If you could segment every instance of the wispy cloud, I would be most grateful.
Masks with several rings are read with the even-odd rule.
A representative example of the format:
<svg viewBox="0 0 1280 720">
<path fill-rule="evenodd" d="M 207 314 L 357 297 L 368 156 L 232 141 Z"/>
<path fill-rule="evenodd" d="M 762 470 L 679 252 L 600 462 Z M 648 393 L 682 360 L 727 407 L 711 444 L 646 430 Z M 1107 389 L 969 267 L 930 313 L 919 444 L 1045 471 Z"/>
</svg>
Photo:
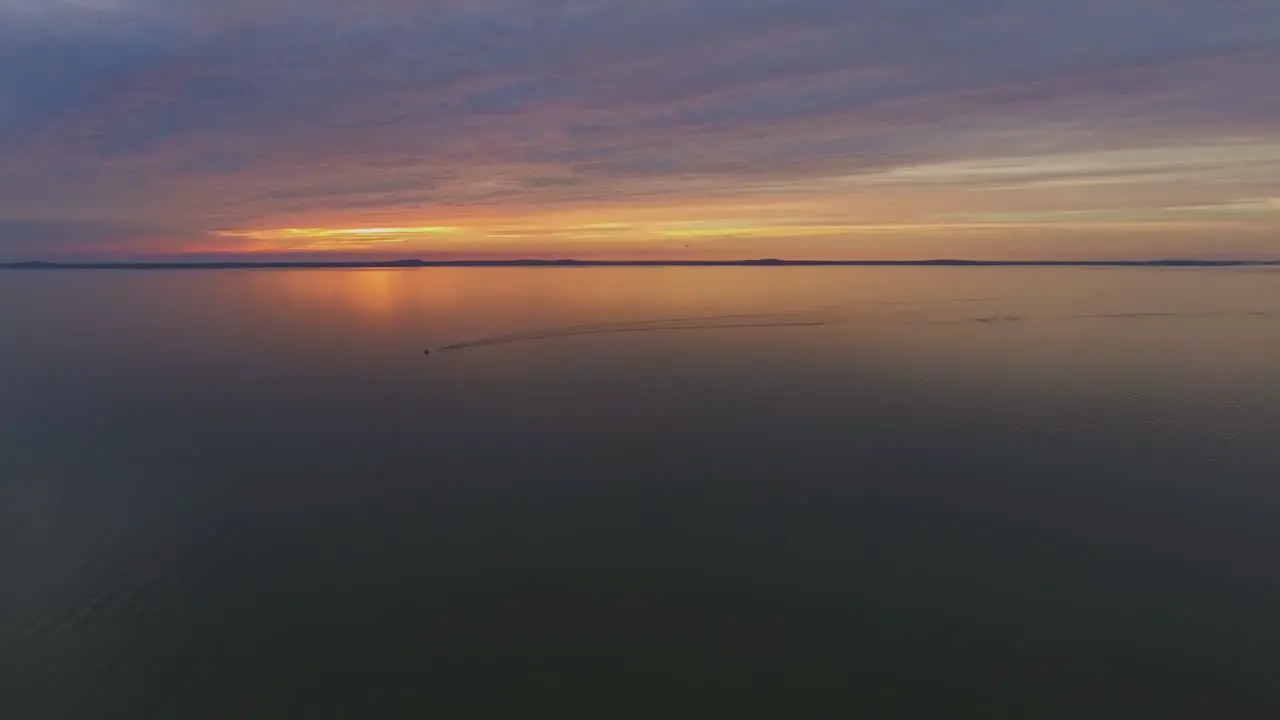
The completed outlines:
<svg viewBox="0 0 1280 720">
<path fill-rule="evenodd" d="M 41 234 L 13 230 L 36 223 L 72 223 L 85 251 L 112 253 L 126 227 L 176 227 L 172 233 L 139 232 L 128 242 L 179 254 L 209 241 L 228 250 L 350 250 L 388 244 L 408 255 L 466 247 L 533 254 L 596 247 L 602 252 L 735 252 L 760 249 L 845 256 L 868 251 L 857 235 L 876 228 L 933 228 L 1002 214 L 1024 223 L 1119 222 L 1115 215 L 1255 223 L 1204 236 L 1205 250 L 1254 253 L 1276 220 L 1269 210 L 1245 205 L 1270 196 L 1280 180 L 1280 96 L 1271 77 L 1280 60 L 1280 6 L 1272 0 L 1136 0 L 1127 3 L 970 0 L 383 0 L 355 4 L 333 0 L 93 0 L 0 0 L 0 222 L 0 254 L 39 255 Z M 368 233 L 368 229 L 456 227 L 458 232 Z M 1131 254 L 1164 253 L 1148 239 L 1131 241 Z M 1060 254 L 1070 246 L 1050 240 L 1027 251 Z M 952 256 L 981 249 L 960 237 Z M 594 231 L 586 226 L 609 223 L 628 231 Z M 103 227 L 100 244 L 84 232 Z M 1169 207 L 1223 208 L 1170 212 Z"/>
</svg>

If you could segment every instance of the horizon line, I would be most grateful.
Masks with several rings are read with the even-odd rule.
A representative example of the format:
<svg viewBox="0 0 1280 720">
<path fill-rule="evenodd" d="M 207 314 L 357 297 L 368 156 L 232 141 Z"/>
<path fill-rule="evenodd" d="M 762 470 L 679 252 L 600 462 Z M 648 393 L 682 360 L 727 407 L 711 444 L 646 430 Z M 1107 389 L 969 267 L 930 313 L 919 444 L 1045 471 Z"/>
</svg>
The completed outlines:
<svg viewBox="0 0 1280 720">
<path fill-rule="evenodd" d="M 1124 267 L 1128 266 L 1187 267 L 1280 266 L 1280 259 L 1253 260 L 1243 259 L 1225 260 L 1186 258 L 1149 259 L 1001 260 L 987 260 L 942 258 L 918 260 L 853 260 L 768 258 L 729 260 L 625 260 L 535 259 L 531 258 L 500 260 L 489 259 L 429 260 L 410 258 L 395 260 L 315 260 L 244 261 L 240 260 L 166 261 L 25 261 L 0 263 L 0 270 L 117 269 L 265 269 L 386 268 L 467 267 L 658 267 L 803 266 L 973 266 Z"/>
</svg>

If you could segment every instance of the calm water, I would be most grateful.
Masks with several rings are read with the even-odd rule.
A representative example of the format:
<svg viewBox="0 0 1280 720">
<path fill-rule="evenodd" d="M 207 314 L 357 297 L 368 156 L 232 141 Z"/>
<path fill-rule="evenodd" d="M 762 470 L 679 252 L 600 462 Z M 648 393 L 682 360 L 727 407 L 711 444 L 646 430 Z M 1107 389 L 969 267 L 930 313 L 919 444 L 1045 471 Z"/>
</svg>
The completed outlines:
<svg viewBox="0 0 1280 720">
<path fill-rule="evenodd" d="M 634 268 L 22 273 L 0 274 L 0 713 L 4 719 L 401 718 L 529 717 L 535 710 L 588 710 L 596 717 L 703 717 L 710 707 L 752 708 L 771 717 L 1070 717 L 1117 708 L 1159 716 L 1246 717 L 1280 706 L 1280 442 L 1280 273 L 1258 270 L 956 268 Z"/>
</svg>

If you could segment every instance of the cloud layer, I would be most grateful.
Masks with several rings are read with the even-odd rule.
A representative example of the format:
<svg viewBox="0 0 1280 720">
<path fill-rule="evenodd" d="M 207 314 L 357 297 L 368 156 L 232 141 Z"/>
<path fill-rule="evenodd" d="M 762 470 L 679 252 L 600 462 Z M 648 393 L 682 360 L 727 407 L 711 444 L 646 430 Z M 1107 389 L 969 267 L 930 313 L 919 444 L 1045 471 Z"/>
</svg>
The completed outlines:
<svg viewBox="0 0 1280 720">
<path fill-rule="evenodd" d="M 1121 255 L 1161 254 L 1154 221 L 1177 248 L 1203 246 L 1203 253 L 1267 254 L 1280 223 L 1280 95 L 1271 76 L 1280 64 L 1280 6 L 1272 0 L 1077 0 L 525 0 L 271 0 L 206 2 L 162 0 L 0 0 L 0 256 L 339 251 L 424 255 L 433 253 L 602 254 L 821 254 L 831 256 L 1000 253 L 1072 255 L 1083 232 Z"/>
</svg>

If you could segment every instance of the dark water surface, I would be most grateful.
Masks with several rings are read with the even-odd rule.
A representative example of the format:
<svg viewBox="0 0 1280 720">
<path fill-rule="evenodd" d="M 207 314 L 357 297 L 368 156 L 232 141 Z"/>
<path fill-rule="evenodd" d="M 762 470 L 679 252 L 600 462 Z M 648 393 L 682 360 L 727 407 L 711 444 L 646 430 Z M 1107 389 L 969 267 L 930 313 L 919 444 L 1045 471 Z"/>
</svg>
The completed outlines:
<svg viewBox="0 0 1280 720">
<path fill-rule="evenodd" d="M 542 710 L 602 717 L 702 717 L 716 707 L 767 717 L 1077 718 L 1081 716 L 1268 717 L 1280 700 L 1280 273 L 1252 270 L 997 268 L 744 268 L 739 267 L 4 273 L 0 284 L 0 717 L 10 720 L 529 717 Z"/>
</svg>

